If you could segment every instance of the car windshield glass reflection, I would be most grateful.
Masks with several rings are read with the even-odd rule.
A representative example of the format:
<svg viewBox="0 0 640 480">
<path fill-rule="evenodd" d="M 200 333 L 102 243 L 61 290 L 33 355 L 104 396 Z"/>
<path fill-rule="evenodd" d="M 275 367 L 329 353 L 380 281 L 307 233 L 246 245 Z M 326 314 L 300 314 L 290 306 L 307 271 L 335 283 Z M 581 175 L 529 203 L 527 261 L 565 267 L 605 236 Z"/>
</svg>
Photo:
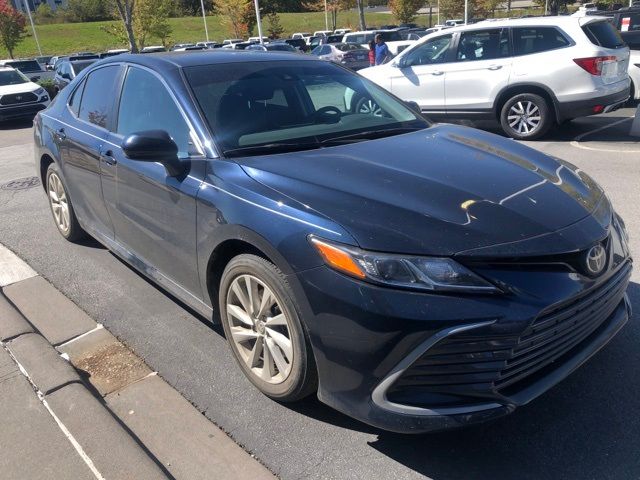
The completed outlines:
<svg viewBox="0 0 640 480">
<path fill-rule="evenodd" d="M 29 82 L 28 78 L 23 75 L 19 72 L 14 70 L 10 70 L 6 71 L 0 71 L 0 86 L 15 85 L 27 83 Z"/>
<path fill-rule="evenodd" d="M 294 61 L 236 63 L 191 67 L 185 69 L 186 75 L 204 115 L 226 156 L 254 155 L 332 146 L 332 138 L 339 144 L 398 134 L 429 127 L 429 123 L 414 113 L 407 106 L 367 80 L 337 66 L 322 62 Z"/>
</svg>

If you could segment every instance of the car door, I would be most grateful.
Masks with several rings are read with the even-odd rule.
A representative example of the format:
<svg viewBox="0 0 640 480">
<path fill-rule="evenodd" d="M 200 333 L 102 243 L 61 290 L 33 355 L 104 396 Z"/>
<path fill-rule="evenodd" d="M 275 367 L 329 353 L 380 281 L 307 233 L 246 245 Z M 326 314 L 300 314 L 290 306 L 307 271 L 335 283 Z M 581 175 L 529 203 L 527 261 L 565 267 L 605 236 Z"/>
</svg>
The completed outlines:
<svg viewBox="0 0 640 480">
<path fill-rule="evenodd" d="M 121 77 L 121 67 L 117 65 L 108 65 L 94 70 L 79 84 L 70 97 L 64 123 L 58 123 L 57 130 L 52 134 L 58 145 L 67 187 L 77 213 L 84 227 L 94 234 L 113 238 L 113 226 L 105 206 L 101 186 L 101 152 L 106 144 L 110 128 L 113 123 L 114 101 L 116 89 Z"/>
<path fill-rule="evenodd" d="M 457 113 L 478 112 L 491 112 L 496 98 L 499 92 L 508 85 L 512 66 L 512 58 L 510 50 L 508 28 L 494 28 L 461 32 L 459 38 L 456 51 L 455 60 L 447 69 L 445 83 L 446 110 L 448 117 Z"/>
<path fill-rule="evenodd" d="M 403 100 L 416 102 L 423 111 L 444 112 L 445 108 L 445 80 L 447 63 L 449 59 L 453 35 L 450 34 L 431 39 L 413 48 L 404 55 L 394 64 L 398 68 L 390 68 L 390 91 Z"/>
<path fill-rule="evenodd" d="M 108 211 L 113 221 L 116 241 L 128 251 L 143 261 L 145 270 L 151 267 L 198 298 L 203 299 L 197 272 L 196 237 L 196 205 L 195 198 L 201 185 L 205 166 L 200 145 L 180 107 L 162 80 L 152 71 L 130 65 L 127 71 L 120 96 L 120 104 L 115 128 L 102 152 L 105 168 L 102 175 L 102 186 Z M 151 130 L 165 130 L 179 146 L 179 155 L 186 168 L 184 173 L 178 176 L 171 176 L 163 164 L 157 162 L 143 161 L 127 158 L 119 146 L 129 134 Z"/>
</svg>

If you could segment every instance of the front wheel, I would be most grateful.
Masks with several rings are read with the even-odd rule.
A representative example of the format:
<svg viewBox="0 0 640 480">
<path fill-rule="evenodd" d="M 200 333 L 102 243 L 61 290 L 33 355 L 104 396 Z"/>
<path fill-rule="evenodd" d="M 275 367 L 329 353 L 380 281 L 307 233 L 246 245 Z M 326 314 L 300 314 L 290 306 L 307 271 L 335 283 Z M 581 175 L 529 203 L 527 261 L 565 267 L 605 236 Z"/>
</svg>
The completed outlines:
<svg viewBox="0 0 640 480">
<path fill-rule="evenodd" d="M 50 208 L 57 228 L 61 235 L 66 239 L 70 241 L 76 241 L 84 238 L 86 234 L 78 222 L 74 209 L 65 187 L 62 181 L 60 173 L 56 164 L 52 162 L 49 166 L 46 173 L 46 189 L 48 196 Z"/>
<path fill-rule="evenodd" d="M 243 254 L 232 259 L 223 272 L 219 290 L 219 301 L 220 315 L 227 340 L 239 365 L 249 380 L 264 394 L 279 401 L 294 401 L 309 395 L 316 387 L 316 368 L 308 337 L 300 318 L 291 289 L 281 271 L 269 261 L 255 255 Z"/>
<path fill-rule="evenodd" d="M 512 138 L 520 140 L 533 140 L 541 137 L 548 131 L 551 126 L 553 121 L 553 117 L 547 101 L 541 96 L 534 94 L 518 94 L 509 99 L 504 105 L 501 111 L 500 118 L 500 123 L 505 134 Z"/>
</svg>

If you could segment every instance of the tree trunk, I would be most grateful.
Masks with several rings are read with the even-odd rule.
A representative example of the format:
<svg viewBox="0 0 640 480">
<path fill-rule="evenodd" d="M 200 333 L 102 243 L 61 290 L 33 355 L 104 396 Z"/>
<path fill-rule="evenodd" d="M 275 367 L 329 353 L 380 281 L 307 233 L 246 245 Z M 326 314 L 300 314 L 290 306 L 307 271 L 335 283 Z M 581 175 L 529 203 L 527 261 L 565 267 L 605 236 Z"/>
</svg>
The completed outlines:
<svg viewBox="0 0 640 480">
<path fill-rule="evenodd" d="M 366 24 L 364 12 L 364 0 L 356 0 L 357 10 L 358 8 L 359 20 L 359 27 L 360 31 L 365 31 L 366 29 Z"/>
<path fill-rule="evenodd" d="M 433 11 L 432 13 L 433 7 L 433 6 L 430 2 L 429 7 L 429 28 L 431 28 L 433 24 L 432 23 L 432 19 Z"/>
<path fill-rule="evenodd" d="M 511 0 L 508 0 L 507 3 L 507 12 L 511 12 Z"/>
<path fill-rule="evenodd" d="M 131 53 L 138 53 L 138 48 L 136 43 L 135 36 L 133 29 L 133 12 L 135 0 L 114 0 L 119 14 L 123 22 L 129 43 Z"/>
</svg>

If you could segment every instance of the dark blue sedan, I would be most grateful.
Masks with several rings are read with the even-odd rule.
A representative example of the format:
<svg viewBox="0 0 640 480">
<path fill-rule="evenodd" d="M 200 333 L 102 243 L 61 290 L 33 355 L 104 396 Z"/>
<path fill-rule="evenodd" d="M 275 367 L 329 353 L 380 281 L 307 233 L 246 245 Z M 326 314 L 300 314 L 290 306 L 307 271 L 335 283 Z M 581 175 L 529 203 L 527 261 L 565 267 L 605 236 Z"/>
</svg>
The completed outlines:
<svg viewBox="0 0 640 480">
<path fill-rule="evenodd" d="M 97 63 L 84 70 L 35 121 L 36 162 L 58 231 L 71 242 L 89 234 L 200 314 L 223 325 L 231 350 L 243 372 L 261 392 L 279 401 L 295 401 L 315 392 L 324 403 L 374 426 L 400 432 L 424 432 L 493 419 L 524 405 L 563 379 L 609 341 L 630 318 L 630 306 L 625 292 L 632 268 L 625 227 L 600 187 L 583 171 L 510 140 L 464 127 L 431 124 L 407 105 L 365 79 L 337 65 L 291 54 L 220 51 L 117 56 Z"/>
</svg>

